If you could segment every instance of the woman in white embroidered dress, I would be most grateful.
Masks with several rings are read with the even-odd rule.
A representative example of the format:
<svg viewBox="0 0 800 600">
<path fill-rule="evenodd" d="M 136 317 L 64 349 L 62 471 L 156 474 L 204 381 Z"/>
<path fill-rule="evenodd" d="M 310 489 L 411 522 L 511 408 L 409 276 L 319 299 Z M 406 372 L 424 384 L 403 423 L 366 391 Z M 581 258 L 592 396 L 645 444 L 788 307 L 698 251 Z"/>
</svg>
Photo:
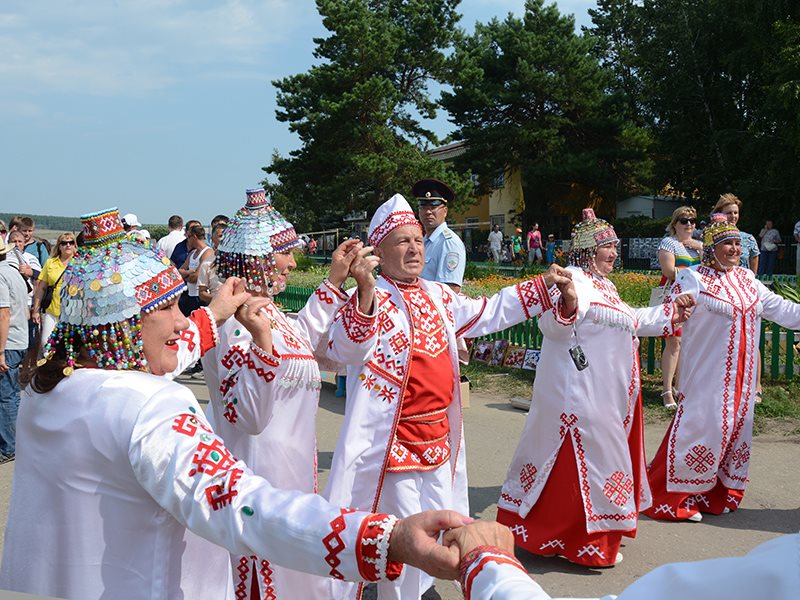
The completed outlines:
<svg viewBox="0 0 800 600">
<path fill-rule="evenodd" d="M 582 221 L 573 229 L 570 256 L 573 289 L 567 288 L 554 309 L 540 316 L 539 325 L 544 337 L 530 411 L 499 500 L 497 520 L 513 529 L 516 545 L 540 556 L 560 555 L 577 564 L 589 566 L 613 566 L 623 559 L 618 551 L 622 536 L 635 536 L 640 506 L 649 506 L 650 495 L 645 474 L 637 336 L 669 334 L 678 320 L 683 320 L 685 309 L 671 304 L 634 310 L 621 300 L 613 283 L 608 279 L 617 258 L 618 239 L 612 227 L 585 208 Z"/>
<path fill-rule="evenodd" d="M 225 284 L 209 308 L 197 310 L 188 321 L 177 308 L 177 296 L 186 288 L 178 271 L 165 256 L 144 245 L 126 239 L 118 213 L 115 209 L 83 217 L 86 245 L 65 271 L 61 319 L 49 340 L 20 407 L 17 431 L 17 456 L 0 576 L 1 589 L 76 600 L 171 600 L 177 598 L 216 600 L 231 598 L 228 553 L 261 555 L 286 567 L 339 578 L 375 580 L 399 576 L 404 558 L 438 576 L 455 577 L 458 557 L 434 543 L 440 530 L 466 522 L 453 512 L 428 513 L 403 520 L 333 507 L 317 495 L 276 489 L 235 457 L 207 423 L 200 405 L 189 390 L 163 376 L 178 367 L 178 339 L 189 330 L 201 352 L 208 349 L 216 335 L 216 320 L 230 316 L 249 296 L 233 277 Z M 257 321 L 253 338 L 269 352 L 272 346 L 270 328 Z M 204 555 L 191 551 L 198 535 L 206 539 Z"/>
<path fill-rule="evenodd" d="M 697 309 L 684 327 L 682 342 L 689 358 L 680 365 L 680 402 L 674 418 L 648 471 L 653 494 L 653 506 L 645 513 L 650 517 L 663 520 L 701 520 L 701 513 L 719 514 L 736 510 L 743 497 L 747 481 L 752 441 L 753 414 L 756 397 L 758 351 L 762 316 L 789 329 L 800 329 L 800 305 L 784 299 L 772 292 L 756 279 L 752 271 L 740 266 L 741 239 L 739 230 L 731 223 L 712 215 L 713 223 L 704 231 L 704 257 L 702 265 L 681 271 L 671 291 L 671 295 L 690 293 L 697 298 Z"/>
<path fill-rule="evenodd" d="M 244 278 L 249 291 L 256 296 L 242 312 L 219 328 L 220 344 L 203 357 L 205 376 L 211 398 L 211 422 L 232 452 L 273 485 L 282 489 L 317 493 L 317 453 L 315 429 L 321 377 L 314 351 L 324 336 L 337 311 L 349 297 L 342 288 L 352 262 L 364 247 L 359 240 L 348 240 L 333 253 L 330 273 L 294 320 L 289 320 L 271 298 L 285 289 L 288 275 L 295 266 L 293 251 L 300 246 L 294 228 L 269 202 L 263 189 L 247 190 L 247 203 L 229 222 L 218 249 L 217 272 L 221 279 L 233 276 Z M 262 557 L 236 555 L 231 557 L 236 594 L 249 592 L 255 579 L 260 590 L 258 598 L 279 600 L 324 597 L 329 583 L 323 579 L 271 565 Z M 248 328 L 264 318 L 271 322 L 273 350 L 268 351 L 254 343 Z"/>
</svg>

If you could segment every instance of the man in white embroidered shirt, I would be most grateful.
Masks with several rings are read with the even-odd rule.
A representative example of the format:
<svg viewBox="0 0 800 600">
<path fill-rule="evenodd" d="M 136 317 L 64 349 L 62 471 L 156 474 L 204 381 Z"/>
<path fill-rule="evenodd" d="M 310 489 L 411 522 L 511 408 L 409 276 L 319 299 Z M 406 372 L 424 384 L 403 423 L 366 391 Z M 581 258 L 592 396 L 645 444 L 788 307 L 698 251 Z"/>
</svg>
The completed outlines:
<svg viewBox="0 0 800 600">
<path fill-rule="evenodd" d="M 424 508 L 446 507 L 468 514 L 467 486 L 456 341 L 458 335 L 477 337 L 501 330 L 553 308 L 547 288 L 554 283 L 563 287 L 572 283 L 557 265 L 540 277 L 502 290 L 490 298 L 473 299 L 454 293 L 449 286 L 420 278 L 424 264 L 424 242 L 422 229 L 406 199 L 397 194 L 377 209 L 370 224 L 368 237 L 382 270 L 377 282 L 369 269 L 353 274 L 362 290 L 343 306 L 331 327 L 327 354 L 336 361 L 348 365 L 346 414 L 334 455 L 325 496 L 333 501 L 354 508 L 378 506 L 401 515 Z M 407 569 L 396 582 L 378 584 L 379 599 L 414 600 L 427 590 L 434 581 L 417 569 Z M 342 583 L 343 588 L 336 598 L 357 597 L 355 584 Z M 372 286 L 374 297 L 361 295 Z"/>
</svg>

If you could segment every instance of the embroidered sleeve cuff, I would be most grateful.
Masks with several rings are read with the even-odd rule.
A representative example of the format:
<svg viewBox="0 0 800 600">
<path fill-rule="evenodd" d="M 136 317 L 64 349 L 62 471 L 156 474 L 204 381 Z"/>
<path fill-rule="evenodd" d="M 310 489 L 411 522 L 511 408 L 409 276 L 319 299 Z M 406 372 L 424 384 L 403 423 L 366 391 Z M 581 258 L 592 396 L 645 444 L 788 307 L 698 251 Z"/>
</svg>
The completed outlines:
<svg viewBox="0 0 800 600">
<path fill-rule="evenodd" d="M 563 298 L 559 298 L 559 299 L 554 311 L 555 319 L 559 324 L 566 326 L 570 326 L 575 323 L 577 316 L 577 309 L 568 317 L 564 316 L 564 305 Z"/>
<path fill-rule="evenodd" d="M 395 580 L 402 572 L 403 564 L 388 560 L 389 543 L 391 535 L 398 520 L 395 516 L 383 514 L 371 514 L 364 519 L 359 530 L 356 549 L 359 572 L 366 581 Z"/>
<path fill-rule="evenodd" d="M 320 288 L 323 288 L 331 293 L 342 302 L 346 302 L 349 300 L 349 296 L 344 289 L 334 286 L 326 277 L 320 285 Z"/>
<path fill-rule="evenodd" d="M 517 294 L 523 308 L 526 318 L 530 319 L 539 315 L 553 307 L 552 300 L 544 280 L 544 276 L 537 276 L 530 280 L 516 285 Z"/>
<path fill-rule="evenodd" d="M 194 322 L 199 332 L 201 357 L 210 349 L 216 346 L 219 342 L 219 336 L 216 322 L 211 311 L 208 307 L 203 307 L 192 312 L 189 318 Z"/>
<path fill-rule="evenodd" d="M 341 309 L 340 316 L 346 333 L 351 342 L 358 344 L 365 342 L 374 336 L 377 332 L 377 309 L 373 315 L 364 315 L 360 310 L 358 304 L 358 294 L 356 293 L 351 297 L 346 305 Z"/>
<path fill-rule="evenodd" d="M 492 546 L 479 546 L 468 553 L 462 558 L 460 569 L 460 580 L 465 598 L 470 598 L 470 592 L 472 583 L 485 565 L 492 562 L 509 564 L 515 566 L 527 574 L 519 561 L 512 555 L 499 548 Z"/>
<path fill-rule="evenodd" d="M 251 342 L 250 347 L 251 352 L 262 362 L 267 365 L 272 367 L 276 367 L 280 365 L 280 356 L 277 354 L 270 354 L 255 343 L 255 342 Z"/>
</svg>

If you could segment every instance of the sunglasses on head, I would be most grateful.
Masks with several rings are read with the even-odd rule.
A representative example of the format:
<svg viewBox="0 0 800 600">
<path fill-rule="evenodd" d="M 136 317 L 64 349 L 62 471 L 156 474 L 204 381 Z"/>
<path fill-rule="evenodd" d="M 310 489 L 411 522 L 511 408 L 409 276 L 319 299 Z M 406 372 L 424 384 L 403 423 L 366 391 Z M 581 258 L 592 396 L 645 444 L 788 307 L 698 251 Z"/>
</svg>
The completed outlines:
<svg viewBox="0 0 800 600">
<path fill-rule="evenodd" d="M 677 221 L 683 225 L 692 224 L 696 224 L 696 218 L 691 218 L 683 217 L 679 219 Z"/>
<path fill-rule="evenodd" d="M 75 245 L 75 241 L 73 240 L 64 240 L 60 242 L 60 246 L 64 246 Z"/>
</svg>

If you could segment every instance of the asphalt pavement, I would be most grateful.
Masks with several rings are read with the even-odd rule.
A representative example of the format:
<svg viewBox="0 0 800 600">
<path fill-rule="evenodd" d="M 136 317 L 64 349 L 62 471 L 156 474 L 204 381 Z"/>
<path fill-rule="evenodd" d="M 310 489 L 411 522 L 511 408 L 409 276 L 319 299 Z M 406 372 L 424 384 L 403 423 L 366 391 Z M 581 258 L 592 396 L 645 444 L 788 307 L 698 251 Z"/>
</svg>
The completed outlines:
<svg viewBox="0 0 800 600">
<path fill-rule="evenodd" d="M 517 554 L 529 573 L 552 597 L 596 597 L 618 592 L 650 570 L 662 564 L 744 554 L 761 543 L 782 534 L 800 532 L 800 438 L 772 434 L 754 438 L 749 486 L 740 509 L 733 513 L 716 517 L 706 516 L 701 523 L 664 523 L 642 518 L 636 540 L 623 540 L 624 563 L 609 569 L 592 569 L 576 566 L 558 558 L 541 558 L 519 550 Z M 526 413 L 511 406 L 507 398 L 482 395 L 473 391 L 470 408 L 464 410 L 471 516 L 484 519 L 494 519 L 501 486 L 524 424 Z M 324 485 L 344 411 L 344 400 L 334 397 L 334 386 L 326 381 L 323 385 L 318 416 L 318 434 L 320 483 Z M 0 522 L 6 522 L 14 463 L 0 464 Z M 438 581 L 434 589 L 425 596 L 426 600 L 455 600 L 463 597 L 452 582 Z M 668 423 L 646 424 L 645 433 L 648 456 L 653 456 Z M 207 404 L 208 394 L 203 381 L 181 378 L 203 404 Z"/>
</svg>

